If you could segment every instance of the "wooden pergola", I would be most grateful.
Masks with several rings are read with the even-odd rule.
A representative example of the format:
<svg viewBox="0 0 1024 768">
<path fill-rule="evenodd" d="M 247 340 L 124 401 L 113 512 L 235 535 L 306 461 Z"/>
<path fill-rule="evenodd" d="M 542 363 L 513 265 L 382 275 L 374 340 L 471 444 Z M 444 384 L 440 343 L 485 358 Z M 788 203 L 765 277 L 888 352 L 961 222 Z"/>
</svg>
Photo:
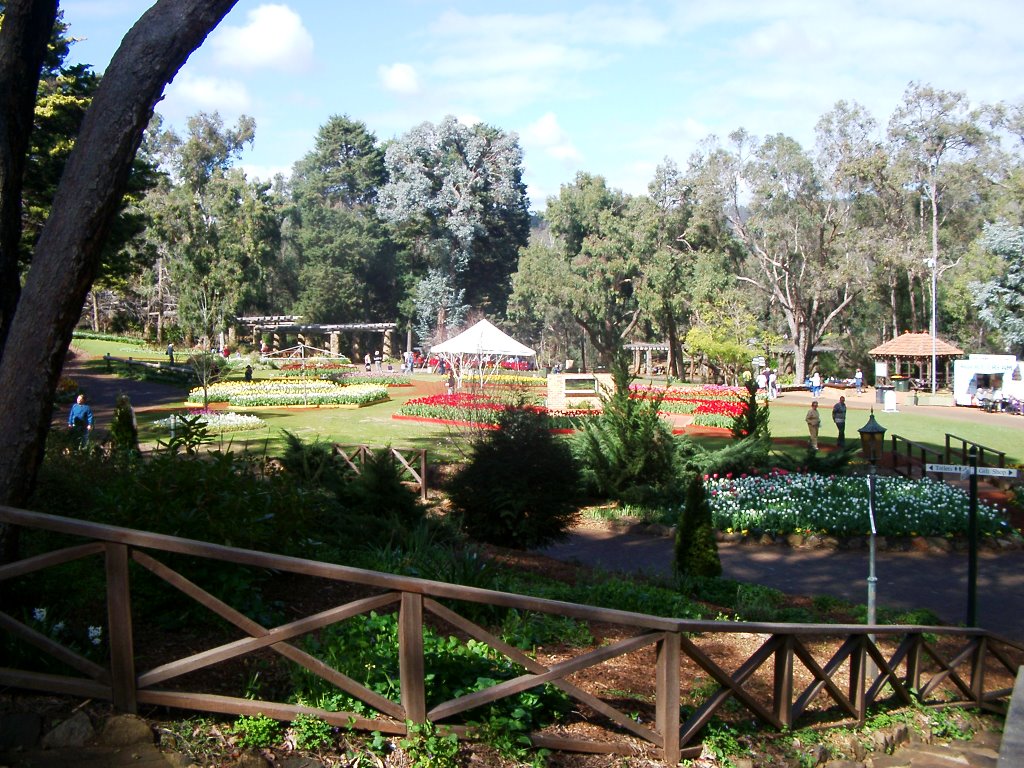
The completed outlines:
<svg viewBox="0 0 1024 768">
<path fill-rule="evenodd" d="M 934 379 L 938 372 L 932 369 L 932 359 L 934 354 L 937 369 L 941 365 L 942 381 L 949 381 L 949 360 L 964 355 L 963 350 L 937 337 L 933 339 L 932 334 L 925 332 L 913 333 L 907 332 L 870 350 L 869 355 L 876 360 L 892 360 L 894 375 L 914 376 L 916 367 L 917 378 L 925 379 L 928 372 L 930 378 Z"/>
</svg>

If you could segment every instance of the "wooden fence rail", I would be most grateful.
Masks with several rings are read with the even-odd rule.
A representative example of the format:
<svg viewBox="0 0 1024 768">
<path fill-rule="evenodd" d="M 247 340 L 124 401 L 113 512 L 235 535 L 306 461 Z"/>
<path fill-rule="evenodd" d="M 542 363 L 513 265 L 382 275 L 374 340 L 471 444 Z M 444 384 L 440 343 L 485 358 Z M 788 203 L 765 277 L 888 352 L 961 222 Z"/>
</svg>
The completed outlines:
<svg viewBox="0 0 1024 768">
<path fill-rule="evenodd" d="M 131 713 L 144 704 L 239 715 L 263 714 L 286 721 L 307 713 L 337 726 L 406 734 L 409 723 L 433 722 L 465 738 L 475 735 L 456 715 L 549 682 L 577 702 L 577 717 L 604 725 L 608 738 L 599 742 L 566 728 L 531 734 L 533 744 L 557 749 L 626 755 L 654 749 L 670 764 L 699 755 L 701 731 L 714 716 L 732 717 L 724 707 L 732 702 L 770 728 L 782 729 L 825 717 L 863 721 L 870 706 L 886 703 L 965 704 L 1004 712 L 1024 646 L 976 628 L 752 623 L 677 619 L 600 608 L 388 574 L 1 507 L 0 522 L 86 540 L 0 566 L 1 595 L 20 577 L 87 558 L 103 557 L 106 583 L 108 664 L 97 664 L 0 609 L 0 631 L 66 664 L 74 673 L 50 674 L 0 666 L 0 685 L 111 700 L 117 708 Z M 161 559 L 174 553 L 312 579 L 322 588 L 339 583 L 367 588 L 358 598 L 267 628 L 198 586 Z M 243 637 L 140 669 L 132 622 L 133 575 L 143 569 L 237 628 Z M 399 701 L 381 696 L 307 652 L 297 642 L 301 637 L 371 611 L 398 611 Z M 310 706 L 247 698 L 241 680 L 237 696 L 199 689 L 208 678 L 188 674 L 257 653 L 265 665 L 268 649 L 371 707 L 370 714 L 329 711 Z M 444 702 L 427 701 L 423 639 L 425 624 L 445 624 L 461 637 L 482 641 L 522 669 L 520 676 Z M 455 610 L 460 601 L 555 615 L 617 630 L 589 649 L 571 649 L 544 661 L 505 642 Z M 653 691 L 636 691 L 623 706 L 607 686 L 572 677 L 628 654 L 653 666 Z M 754 641 L 754 651 L 739 667 L 721 657 L 731 638 Z M 653 713 L 641 723 L 634 717 L 637 701 L 646 695 L 654 701 Z"/>
<path fill-rule="evenodd" d="M 926 476 L 925 463 L 942 463 L 943 455 L 941 451 L 907 439 L 897 434 L 892 434 L 891 441 L 892 469 L 895 473 L 912 479 L 916 472 L 921 478 Z M 942 475 L 934 474 L 935 479 L 942 479 Z"/>
<path fill-rule="evenodd" d="M 389 451 L 402 467 L 405 473 L 417 484 L 422 500 L 427 501 L 427 462 L 425 449 L 407 451 L 405 455 L 398 449 L 389 446 L 387 449 L 376 449 Z M 367 458 L 372 457 L 375 449 L 362 444 L 354 447 L 348 447 L 333 443 L 332 449 L 333 453 L 341 457 L 354 472 L 361 474 L 363 466 Z"/>
<path fill-rule="evenodd" d="M 986 461 L 986 455 L 994 456 L 997 462 L 995 466 L 1001 468 L 1005 467 L 1006 453 L 980 444 L 965 438 L 945 433 L 945 444 L 944 463 L 950 463 L 955 460 L 960 464 L 967 465 L 969 448 L 973 446 L 977 449 L 978 466 L 993 466 Z M 954 441 L 961 445 L 957 448 L 953 446 Z"/>
</svg>

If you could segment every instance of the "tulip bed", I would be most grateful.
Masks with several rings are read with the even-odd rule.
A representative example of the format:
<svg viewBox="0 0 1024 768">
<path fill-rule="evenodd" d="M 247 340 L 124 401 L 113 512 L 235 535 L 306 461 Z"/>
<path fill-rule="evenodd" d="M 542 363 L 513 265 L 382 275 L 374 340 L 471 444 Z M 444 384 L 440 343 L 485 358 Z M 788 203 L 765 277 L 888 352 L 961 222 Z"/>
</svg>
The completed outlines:
<svg viewBox="0 0 1024 768">
<path fill-rule="evenodd" d="M 491 427 L 497 425 L 500 414 L 510 405 L 487 395 L 464 393 L 450 395 L 444 394 L 412 399 L 407 402 L 394 414 L 399 417 L 448 422 L 461 425 Z M 548 415 L 549 428 L 559 430 L 575 428 L 579 419 L 594 415 L 594 411 L 550 411 L 539 405 L 529 406 Z"/>
<path fill-rule="evenodd" d="M 226 402 L 233 406 L 245 407 L 272 406 L 367 405 L 388 400 L 387 389 L 379 385 L 364 385 L 342 386 L 334 382 L 323 380 L 292 381 L 216 382 L 207 389 L 210 402 Z M 203 399 L 203 388 L 194 388 L 189 393 L 188 402 L 201 403 Z"/>
<path fill-rule="evenodd" d="M 215 411 L 199 409 L 191 409 L 184 415 L 190 417 L 200 416 L 200 423 L 213 433 L 222 433 L 244 431 L 262 428 L 266 426 L 265 422 L 257 416 L 250 414 L 243 414 L 226 411 Z M 176 420 L 174 416 L 154 421 L 154 426 L 166 429 L 174 428 Z"/>
<path fill-rule="evenodd" d="M 633 385 L 631 389 L 631 397 L 645 398 L 661 397 L 659 412 L 667 414 L 694 414 L 692 424 L 699 426 L 730 428 L 735 418 L 743 413 L 746 407 L 743 399 L 747 393 L 744 388 L 708 385 L 698 388 L 665 388 Z"/>
<path fill-rule="evenodd" d="M 838 536 L 858 536 L 870 533 L 867 478 L 776 472 L 768 475 L 712 476 L 705 479 L 715 527 L 719 530 L 744 533 L 803 534 L 821 533 Z M 877 533 L 884 536 L 939 536 L 963 534 L 967 531 L 969 498 L 964 491 L 931 479 L 912 480 L 896 477 L 878 477 L 876 481 L 875 512 Z M 978 530 L 983 535 L 1011 534 L 1012 530 L 1001 507 L 978 503 Z"/>
<path fill-rule="evenodd" d="M 328 375 L 329 379 L 345 386 L 371 384 L 387 387 L 396 386 L 409 386 L 413 383 L 410 375 L 395 373 L 368 373 L 356 371 Z"/>
</svg>

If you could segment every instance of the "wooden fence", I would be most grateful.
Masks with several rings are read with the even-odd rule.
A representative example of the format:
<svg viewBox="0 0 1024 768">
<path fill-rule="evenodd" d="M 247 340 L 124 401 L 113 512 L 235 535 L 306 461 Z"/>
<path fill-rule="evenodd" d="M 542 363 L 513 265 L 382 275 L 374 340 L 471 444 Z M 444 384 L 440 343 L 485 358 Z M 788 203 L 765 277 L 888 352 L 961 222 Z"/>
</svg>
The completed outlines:
<svg viewBox="0 0 1024 768">
<path fill-rule="evenodd" d="M 409 476 L 417 486 L 422 500 L 427 501 L 427 462 L 425 449 L 409 451 L 405 454 L 393 447 L 381 450 L 388 450 L 403 468 L 405 474 Z M 353 447 L 348 447 L 333 443 L 332 449 L 334 454 L 340 456 L 355 473 L 361 474 L 363 466 L 367 458 L 374 455 L 374 449 L 366 445 L 360 445 Z"/>
<path fill-rule="evenodd" d="M 925 463 L 943 463 L 943 455 L 941 451 L 907 439 L 894 433 L 891 437 L 891 452 L 892 468 L 895 473 L 910 478 L 916 476 L 925 477 Z M 934 474 L 935 479 L 942 479 L 942 475 Z"/>
<path fill-rule="evenodd" d="M 863 721 L 870 706 L 888 703 L 962 704 L 1004 712 L 1024 646 L 979 629 L 945 627 L 781 624 L 684 620 L 593 607 L 393 575 L 0 507 L 0 522 L 70 537 L 66 546 L 0 566 L 0 586 L 5 594 L 19 577 L 86 558 L 101 557 L 105 574 L 109 660 L 100 665 L 6 612 L 0 612 L 0 630 L 63 663 L 77 674 L 50 674 L 0 666 L 0 685 L 110 700 L 118 709 L 132 713 L 142 704 L 237 715 L 265 715 L 286 721 L 307 713 L 334 725 L 397 734 L 407 734 L 407 724 L 430 721 L 463 737 L 474 737 L 457 715 L 549 682 L 576 701 L 575 714 L 584 727 L 567 724 L 529 736 L 536 746 L 596 753 L 635 754 L 656 751 L 670 764 L 699 755 L 701 731 L 713 717 L 753 717 L 768 728 L 781 729 L 824 720 Z M 269 629 L 214 596 L 162 561 L 175 554 L 258 568 L 272 573 L 312 579 L 320 595 L 340 584 L 360 586 L 362 594 Z M 235 627 L 241 638 L 138 668 L 148 648 L 137 648 L 132 618 L 133 577 L 142 568 Z M 308 653 L 296 642 L 303 636 L 372 610 L 398 613 L 399 700 L 386 699 Z M 210 690 L 209 676 L 188 674 L 245 657 L 268 664 L 268 652 L 299 666 L 371 707 L 364 715 L 246 697 L 242 679 L 236 696 Z M 448 701 L 428 703 L 425 684 L 424 625 L 447 625 L 460 639 L 475 638 L 523 669 L 518 677 Z M 458 613 L 454 606 L 466 602 L 561 616 L 616 630 L 590 648 L 562 650 L 557 658 L 527 655 Z M 603 666 L 627 654 L 653 668 L 642 680 L 653 690 L 616 691 Z M 737 667 L 734 662 L 736 647 L 749 647 L 749 657 Z M 602 739 L 594 738 L 592 725 L 600 724 Z M 647 717 L 636 717 L 648 699 Z M 573 675 L 601 671 L 578 680 Z"/>
</svg>

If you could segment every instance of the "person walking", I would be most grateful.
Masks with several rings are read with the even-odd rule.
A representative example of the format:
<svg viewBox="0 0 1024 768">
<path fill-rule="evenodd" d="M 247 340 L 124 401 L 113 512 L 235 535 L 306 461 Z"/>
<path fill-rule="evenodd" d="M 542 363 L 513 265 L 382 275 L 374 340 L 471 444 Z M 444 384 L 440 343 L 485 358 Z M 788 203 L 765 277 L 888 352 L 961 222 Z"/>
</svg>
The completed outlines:
<svg viewBox="0 0 1024 768">
<path fill-rule="evenodd" d="M 83 449 L 88 446 L 89 437 L 93 427 L 94 417 L 91 407 L 86 402 L 85 394 L 79 394 L 74 405 L 70 409 L 68 417 L 68 426 L 78 446 Z"/>
<path fill-rule="evenodd" d="M 814 371 L 810 379 L 812 396 L 816 397 L 820 396 L 822 389 L 822 379 L 820 374 L 818 371 Z"/>
<path fill-rule="evenodd" d="M 841 396 L 838 402 L 832 407 L 832 418 L 838 430 L 837 442 L 837 446 L 841 449 L 845 447 L 845 429 L 846 413 L 847 407 L 845 403 L 845 397 Z"/>
<path fill-rule="evenodd" d="M 169 364 L 174 366 L 174 350 L 173 343 L 169 343 L 167 346 L 166 353 L 169 359 Z"/>
<path fill-rule="evenodd" d="M 863 373 L 860 367 L 858 367 L 855 372 L 854 381 L 856 389 L 858 394 L 862 394 L 863 388 Z"/>
<path fill-rule="evenodd" d="M 810 438 L 809 443 L 810 448 L 813 452 L 818 450 L 818 435 L 820 424 L 820 415 L 818 411 L 818 400 L 813 400 L 805 418 L 808 428 Z"/>
</svg>

